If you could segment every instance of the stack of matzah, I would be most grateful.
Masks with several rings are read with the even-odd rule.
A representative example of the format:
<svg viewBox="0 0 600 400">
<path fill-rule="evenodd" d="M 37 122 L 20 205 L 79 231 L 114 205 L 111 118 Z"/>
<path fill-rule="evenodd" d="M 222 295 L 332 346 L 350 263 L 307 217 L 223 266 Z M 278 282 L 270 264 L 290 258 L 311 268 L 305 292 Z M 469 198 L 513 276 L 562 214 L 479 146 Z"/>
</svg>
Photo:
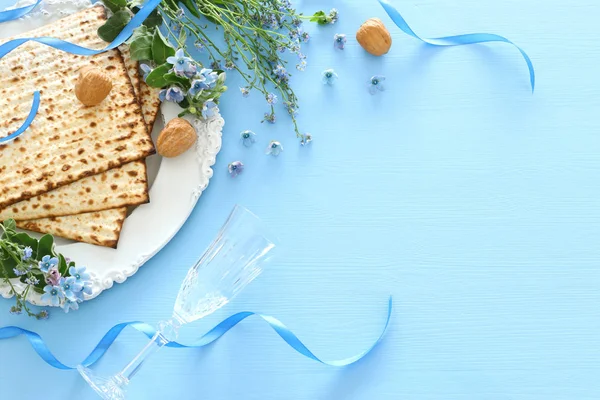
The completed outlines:
<svg viewBox="0 0 600 400">
<path fill-rule="evenodd" d="M 30 41 L 0 60 L 0 137 L 4 137 L 17 129 L 29 112 L 33 91 L 40 90 L 41 104 L 35 120 L 26 132 L 12 142 L 0 146 L 0 221 L 13 217 L 22 228 L 103 246 L 116 247 L 128 207 L 148 202 L 148 188 L 145 158 L 155 152 L 149 132 L 158 112 L 158 93 L 140 81 L 137 63 L 132 61 L 126 48 L 122 47 L 123 57 L 117 49 L 91 57 L 76 56 Z M 96 6 L 65 18 L 55 23 L 27 33 L 27 37 L 56 37 L 90 48 L 103 48 L 107 44 L 97 37 L 96 31 L 106 20 L 104 7 Z M 112 78 L 113 88 L 108 97 L 96 107 L 86 107 L 75 98 L 74 89 L 79 69 L 90 64 L 107 72 Z"/>
</svg>

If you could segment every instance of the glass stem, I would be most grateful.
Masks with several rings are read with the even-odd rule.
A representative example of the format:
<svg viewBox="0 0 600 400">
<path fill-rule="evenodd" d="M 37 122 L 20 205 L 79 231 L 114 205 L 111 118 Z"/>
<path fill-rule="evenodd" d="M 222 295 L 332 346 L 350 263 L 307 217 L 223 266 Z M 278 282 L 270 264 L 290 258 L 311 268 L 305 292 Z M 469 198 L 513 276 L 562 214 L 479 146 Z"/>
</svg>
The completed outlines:
<svg viewBox="0 0 600 400">
<path fill-rule="evenodd" d="M 172 319 L 168 321 L 164 321 L 159 324 L 159 329 L 152 339 L 124 369 L 114 377 L 120 384 L 125 385 L 132 379 L 142 366 L 148 359 L 152 355 L 168 343 L 175 340 L 177 336 L 178 330 L 181 325 L 176 320 Z"/>
</svg>

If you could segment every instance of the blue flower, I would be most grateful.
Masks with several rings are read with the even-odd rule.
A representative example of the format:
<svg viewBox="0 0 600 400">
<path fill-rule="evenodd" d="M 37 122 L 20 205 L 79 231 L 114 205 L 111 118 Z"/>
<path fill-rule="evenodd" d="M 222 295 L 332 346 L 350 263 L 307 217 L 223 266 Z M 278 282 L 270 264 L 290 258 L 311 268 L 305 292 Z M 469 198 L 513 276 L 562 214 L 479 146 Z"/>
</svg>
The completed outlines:
<svg viewBox="0 0 600 400">
<path fill-rule="evenodd" d="M 280 82 L 287 82 L 289 79 L 289 75 L 286 69 L 280 64 L 279 63 L 273 71 L 273 73 Z"/>
<path fill-rule="evenodd" d="M 268 146 L 266 150 L 266 154 L 268 155 L 277 156 L 283 151 L 283 147 L 282 144 L 276 141 L 271 141 Z"/>
<path fill-rule="evenodd" d="M 255 139 L 256 134 L 253 132 L 249 130 L 245 130 L 240 133 L 240 137 L 242 142 L 244 146 L 249 147 L 253 144 L 254 144 L 256 140 Z"/>
<path fill-rule="evenodd" d="M 302 32 L 300 36 L 303 42 L 309 42 L 310 38 L 310 36 L 308 32 Z"/>
<path fill-rule="evenodd" d="M 207 86 L 208 85 L 207 89 L 212 85 L 215 83 L 218 78 L 218 76 L 217 72 L 214 72 L 213 69 L 209 69 L 203 68 L 200 72 L 200 73 L 204 78 L 204 82 Z"/>
<path fill-rule="evenodd" d="M 91 279 L 90 274 L 86 272 L 86 267 L 76 267 L 74 266 L 69 268 L 69 273 L 71 277 L 75 278 L 76 282 L 80 284 L 82 286 Z"/>
<path fill-rule="evenodd" d="M 343 50 L 347 41 L 346 35 L 344 34 L 335 34 L 334 37 L 334 46 L 339 49 L 342 50 Z"/>
<path fill-rule="evenodd" d="M 76 282 L 75 277 L 69 277 L 67 278 L 61 278 L 59 282 L 60 287 L 63 293 L 66 298 L 72 301 L 76 300 L 75 293 L 81 291 L 83 286 Z"/>
<path fill-rule="evenodd" d="M 296 65 L 296 69 L 300 71 L 304 71 L 306 69 L 307 63 L 306 59 L 304 58 L 299 62 L 300 63 Z"/>
<path fill-rule="evenodd" d="M 41 271 L 45 273 L 48 273 L 49 269 L 50 269 L 58 264 L 58 260 L 56 257 L 52 257 L 52 259 L 49 255 L 45 255 L 42 259 L 38 264 Z"/>
<path fill-rule="evenodd" d="M 312 140 L 312 135 L 309 133 L 305 133 L 307 134 L 303 134 L 301 140 L 300 144 L 303 146 L 308 145 Z"/>
<path fill-rule="evenodd" d="M 18 277 L 26 274 L 26 272 L 24 271 L 20 271 L 19 269 L 15 268 L 13 268 L 13 270 L 14 274 Z"/>
<path fill-rule="evenodd" d="M 145 64 L 140 64 L 140 68 L 143 74 L 143 78 L 144 82 L 146 82 L 147 76 L 152 72 L 152 68 L 149 65 Z"/>
<path fill-rule="evenodd" d="M 33 277 L 28 277 L 30 278 L 26 278 L 25 281 L 26 284 L 35 286 L 35 285 L 39 284 L 39 280 L 37 278 Z"/>
<path fill-rule="evenodd" d="M 184 91 L 180 88 L 176 86 L 171 86 L 170 88 L 164 89 L 159 92 L 159 99 L 164 102 L 164 100 L 178 103 L 184 100 L 185 96 Z"/>
<path fill-rule="evenodd" d="M 373 95 L 377 93 L 377 91 L 384 91 L 385 89 L 383 83 L 386 79 L 385 76 L 379 75 L 375 75 L 369 80 L 368 85 L 370 94 Z"/>
<path fill-rule="evenodd" d="M 167 58 L 167 63 L 173 65 L 173 69 L 176 74 L 182 76 L 186 76 L 186 72 L 190 73 L 193 69 L 194 74 L 196 72 L 196 68 L 191 58 L 185 56 L 183 49 L 178 49 L 175 55 Z"/>
<path fill-rule="evenodd" d="M 277 103 L 278 101 L 277 95 L 273 93 L 269 93 L 266 97 L 267 103 L 272 105 Z"/>
<path fill-rule="evenodd" d="M 243 97 L 248 97 L 250 93 L 250 91 L 248 87 L 240 87 L 240 91 Z"/>
<path fill-rule="evenodd" d="M 287 101 L 283 103 L 285 107 L 288 112 L 289 115 L 293 116 L 297 115 L 298 111 L 292 103 Z"/>
<path fill-rule="evenodd" d="M 66 299 L 62 307 L 62 308 L 66 314 L 67 313 L 71 310 L 78 310 L 79 308 L 79 300 L 74 300 Z"/>
<path fill-rule="evenodd" d="M 41 300 L 45 303 L 49 303 L 53 306 L 59 306 L 60 302 L 65 296 L 60 287 L 58 286 L 47 285 L 43 288 L 44 293 L 41 297 Z"/>
<path fill-rule="evenodd" d="M 208 89 L 208 85 L 205 82 L 205 77 L 201 75 L 199 75 L 196 79 L 191 82 L 191 87 L 188 92 L 190 95 L 195 96 L 198 94 L 201 94 L 204 89 Z"/>
<path fill-rule="evenodd" d="M 31 247 L 28 246 L 23 249 L 22 261 L 23 260 L 27 260 L 30 258 L 31 258 L 33 251 Z"/>
<path fill-rule="evenodd" d="M 233 161 L 235 162 L 231 162 L 228 166 L 228 170 L 231 177 L 235 177 L 242 173 L 244 168 L 244 164 L 242 162 L 238 161 Z"/>
<path fill-rule="evenodd" d="M 334 84 L 336 79 L 338 79 L 338 75 L 336 73 L 333 69 L 328 69 L 322 72 L 322 83 L 330 86 Z"/>
<path fill-rule="evenodd" d="M 214 116 L 217 106 L 217 104 L 212 100 L 214 99 L 209 99 L 204 103 L 201 113 L 202 111 L 202 117 L 206 119 Z"/>
<path fill-rule="evenodd" d="M 265 121 L 270 123 L 273 124 L 276 122 L 276 117 L 275 113 L 265 113 L 264 116 L 264 118 L 262 122 L 266 122 Z"/>
</svg>

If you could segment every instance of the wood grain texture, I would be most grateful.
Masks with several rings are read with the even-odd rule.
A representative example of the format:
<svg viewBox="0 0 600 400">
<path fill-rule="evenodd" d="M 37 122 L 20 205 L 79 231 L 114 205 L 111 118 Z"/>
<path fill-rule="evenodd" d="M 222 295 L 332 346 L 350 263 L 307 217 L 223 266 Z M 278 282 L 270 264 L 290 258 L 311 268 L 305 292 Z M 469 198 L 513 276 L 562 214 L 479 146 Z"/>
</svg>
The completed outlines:
<svg viewBox="0 0 600 400">
<path fill-rule="evenodd" d="M 130 387 L 131 399 L 382 400 L 595 400 L 600 398 L 600 246 L 600 184 L 600 82 L 597 78 L 600 60 L 599 3 L 594 0 L 572 2 L 521 0 L 394 1 L 415 31 L 425 37 L 484 31 L 504 35 L 529 52 L 539 79 L 535 94 L 530 93 L 526 66 L 515 49 L 503 44 L 440 49 L 422 45 L 395 29 L 376 1 L 304 1 L 297 8 L 306 13 L 337 6 L 341 18 L 334 27 L 307 26 L 313 40 L 306 47 L 310 68 L 292 78 L 302 104 L 299 123 L 316 138 L 307 149 L 298 146 L 283 110 L 276 126 L 259 124 L 266 103 L 257 93 L 244 100 L 234 89 L 223 98 L 221 110 L 226 120 L 223 145 L 211 183 L 187 224 L 170 245 L 131 279 L 67 316 L 56 313 L 45 325 L 0 313 L 0 326 L 16 324 L 39 330 L 65 362 L 78 362 L 109 327 L 118 322 L 141 319 L 153 323 L 168 316 L 182 277 L 216 232 L 234 203 L 244 204 L 272 225 L 284 242 L 279 261 L 224 311 L 186 329 L 182 340 L 190 339 L 233 311 L 252 310 L 277 316 L 298 334 L 315 353 L 328 360 L 360 353 L 375 339 L 384 320 L 387 295 L 394 294 L 395 310 L 389 334 L 381 346 L 361 363 L 343 370 L 325 367 L 295 354 L 258 320 L 247 321 L 210 348 L 200 351 L 164 350 L 143 368 Z M 21 339 L 1 346 L 0 383 L 27 397 L 95 399 L 77 375 L 47 369 Z M 384 58 L 368 57 L 352 38 L 343 52 L 333 50 L 334 33 L 352 34 L 369 17 L 380 17 L 390 29 L 395 44 Z M 110 352 L 100 371 L 114 372 L 147 341 L 130 332 Z M 371 98 L 364 84 L 374 74 L 387 75 L 387 91 Z M 276 159 L 261 153 L 271 139 L 281 140 L 286 150 Z M 333 88 L 320 85 L 320 73 L 333 67 L 341 77 Z M 255 130 L 259 142 L 249 150 L 239 143 L 239 131 Z M 235 181 L 226 175 L 227 163 L 240 159 L 247 168 Z M 13 370 L 17 362 L 29 366 L 40 385 L 26 385 L 30 380 Z M 235 88 L 244 84 L 230 73 L 227 86 Z M 64 330 L 84 327 L 76 337 L 67 337 Z"/>
</svg>

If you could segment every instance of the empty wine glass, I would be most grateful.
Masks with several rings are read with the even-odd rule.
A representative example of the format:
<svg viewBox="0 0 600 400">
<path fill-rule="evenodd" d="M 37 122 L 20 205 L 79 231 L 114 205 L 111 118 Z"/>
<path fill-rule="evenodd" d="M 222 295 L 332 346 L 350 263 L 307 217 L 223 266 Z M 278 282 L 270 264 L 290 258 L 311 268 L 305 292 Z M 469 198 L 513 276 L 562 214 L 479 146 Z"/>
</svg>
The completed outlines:
<svg viewBox="0 0 600 400">
<path fill-rule="evenodd" d="M 262 266 L 270 257 L 275 246 L 274 242 L 266 236 L 266 230 L 259 218 L 245 208 L 236 205 L 213 241 L 203 255 L 189 271 L 180 288 L 172 316 L 169 320 L 159 323 L 157 332 L 149 344 L 120 372 L 109 378 L 98 377 L 89 369 L 80 365 L 77 370 L 89 384 L 104 400 L 125 399 L 125 388 L 149 356 L 171 341 L 176 341 L 180 326 L 198 320 L 216 311 L 229 302 L 262 272 Z"/>
</svg>

